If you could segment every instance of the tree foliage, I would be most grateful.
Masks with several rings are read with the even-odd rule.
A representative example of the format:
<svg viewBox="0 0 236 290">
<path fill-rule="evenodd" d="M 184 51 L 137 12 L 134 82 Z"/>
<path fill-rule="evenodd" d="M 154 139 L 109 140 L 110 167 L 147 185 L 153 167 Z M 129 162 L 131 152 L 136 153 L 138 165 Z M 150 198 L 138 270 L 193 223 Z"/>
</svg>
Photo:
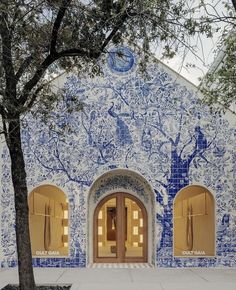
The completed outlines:
<svg viewBox="0 0 236 290">
<path fill-rule="evenodd" d="M 236 101 L 236 1 L 232 0 L 232 6 L 226 3 L 226 7 L 229 12 L 229 16 L 224 18 L 217 15 L 215 16 L 218 21 L 225 22 L 225 21 L 230 25 L 227 25 L 219 43 L 217 51 L 217 55 L 215 60 L 211 68 L 202 80 L 200 87 L 200 89 L 204 96 L 204 102 L 208 104 L 213 110 L 216 110 L 224 113 L 228 110 L 235 114 L 236 114 L 236 107 L 235 109 Z"/>
<path fill-rule="evenodd" d="M 205 102 L 212 107 L 212 109 L 224 112 L 229 109 L 232 113 L 236 114 L 235 106 L 236 96 L 236 34 L 234 31 L 227 35 L 221 42 L 221 48 L 215 61 L 215 64 L 212 68 L 206 75 L 203 80 L 201 86 L 201 90 L 205 97 Z"/>
<path fill-rule="evenodd" d="M 1 15 L 1 39 L 2 53 L 1 64 L 3 68 L 0 77 L 1 91 L 5 106 L 10 106 L 6 103 L 11 94 L 5 80 L 9 78 L 14 85 L 18 100 L 14 107 L 19 112 L 27 111 L 31 107 L 42 88 L 43 83 L 48 79 L 44 78 L 46 71 L 56 73 L 62 68 L 69 69 L 73 66 L 83 68 L 87 62 L 97 59 L 101 54 L 107 52 L 107 46 L 111 41 L 116 44 L 124 41 L 136 43 L 142 46 L 144 55 L 149 50 L 150 44 L 161 43 L 164 49 L 163 55 L 173 56 L 181 45 L 187 45 L 187 36 L 198 32 L 210 34 L 209 23 L 205 22 L 198 23 L 191 17 L 189 9 L 184 0 L 176 1 L 167 0 L 163 1 L 156 0 L 106 1 L 95 1 L 49 0 L 24 1 L 16 0 L 3 0 L 0 5 Z"/>
</svg>

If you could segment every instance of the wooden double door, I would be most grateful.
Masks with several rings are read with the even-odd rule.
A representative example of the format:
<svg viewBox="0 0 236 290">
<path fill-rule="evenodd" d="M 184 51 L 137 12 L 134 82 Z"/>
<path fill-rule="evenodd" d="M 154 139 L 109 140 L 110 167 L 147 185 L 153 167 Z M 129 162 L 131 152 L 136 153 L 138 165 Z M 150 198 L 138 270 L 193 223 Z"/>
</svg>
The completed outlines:
<svg viewBox="0 0 236 290">
<path fill-rule="evenodd" d="M 116 263 L 131 262 L 147 262 L 147 212 L 142 202 L 132 195 L 126 193 L 118 192 L 119 193 L 112 194 L 103 199 L 96 208 L 94 214 L 94 262 L 112 262 Z"/>
</svg>

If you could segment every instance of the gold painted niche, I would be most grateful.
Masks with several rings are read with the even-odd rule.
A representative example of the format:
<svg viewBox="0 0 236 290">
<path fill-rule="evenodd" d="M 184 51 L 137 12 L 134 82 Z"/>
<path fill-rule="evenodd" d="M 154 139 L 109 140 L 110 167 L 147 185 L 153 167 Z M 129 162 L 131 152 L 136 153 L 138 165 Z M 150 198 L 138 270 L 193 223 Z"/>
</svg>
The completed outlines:
<svg viewBox="0 0 236 290">
<path fill-rule="evenodd" d="M 29 221 L 31 244 L 32 255 L 36 257 L 45 257 L 68 256 L 68 228 L 69 224 L 68 219 L 68 204 L 65 193 L 54 185 L 41 185 L 33 190 L 30 194 L 28 199 L 29 203 Z"/>
<path fill-rule="evenodd" d="M 174 256 L 179 257 L 210 257 L 215 256 L 215 201 L 211 192 L 204 187 L 197 185 L 191 185 L 180 190 L 177 194 L 174 201 L 173 215 L 174 233 Z"/>
</svg>

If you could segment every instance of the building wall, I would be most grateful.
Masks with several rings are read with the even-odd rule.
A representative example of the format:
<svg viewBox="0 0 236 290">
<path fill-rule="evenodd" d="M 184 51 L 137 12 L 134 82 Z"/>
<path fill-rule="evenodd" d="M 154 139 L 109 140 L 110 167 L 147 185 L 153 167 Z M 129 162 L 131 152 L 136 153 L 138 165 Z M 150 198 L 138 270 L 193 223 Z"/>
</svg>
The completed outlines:
<svg viewBox="0 0 236 290">
<path fill-rule="evenodd" d="M 136 193 L 141 197 L 147 195 L 146 183 L 150 186 L 155 202 L 153 206 L 153 228 L 155 235 L 150 242 L 154 249 L 152 261 L 157 267 L 216 266 L 236 266 L 236 252 L 235 223 L 236 218 L 235 189 L 236 160 L 235 145 L 235 127 L 225 118 L 210 112 L 208 108 L 198 103 L 196 88 L 164 66 L 151 59 L 145 75 L 138 71 L 138 56 L 128 48 L 122 48 L 125 56 L 121 58 L 113 50 L 103 64 L 103 75 L 78 79 L 75 75 L 69 76 L 63 87 L 63 100 L 57 105 L 46 125 L 41 121 L 39 116 L 29 115 L 23 119 L 22 139 L 26 163 L 29 192 L 39 185 L 50 184 L 60 187 L 68 197 L 69 207 L 69 258 L 54 257 L 34 259 L 34 266 L 85 267 L 88 262 L 88 225 L 92 223 L 88 213 L 88 203 L 92 184 L 102 175 L 114 169 L 127 169 L 143 176 L 143 181 L 137 182 L 135 178 L 129 179 L 126 174 L 103 183 L 103 187 L 95 191 L 93 201 L 95 205 L 102 194 L 123 188 Z M 173 200 L 180 189 L 192 184 L 205 186 L 214 196 L 216 203 L 216 257 L 173 258 Z M 4 146 L 2 157 L 2 217 L 1 242 L 3 254 L 1 266 L 16 266 L 16 257 L 14 223 L 14 206 L 10 174 L 10 166 L 8 152 Z M 74 99 L 83 102 L 83 110 L 78 112 Z"/>
<path fill-rule="evenodd" d="M 2 168 L 3 170 L 2 163 L 3 159 L 1 157 L 0 160 L 0 169 L 1 177 L 3 173 Z M 3 250 L 1 246 L 0 248 L 0 261 L 4 260 L 3 259 Z M 0 186 L 1 200 L 2 200 L 3 189 L 2 186 L 2 182 L 0 182 Z M 2 216 L 1 214 L 0 223 L 0 233 L 2 233 Z M 2 156 L 3 150 L 3 146 L 0 146 L 0 156 Z M 0 213 L 2 213 L 2 204 L 0 201 Z M 5 143 L 4 142 L 3 138 L 1 136 L 1 144 Z M 2 240 L 2 237 L 1 238 Z"/>
</svg>

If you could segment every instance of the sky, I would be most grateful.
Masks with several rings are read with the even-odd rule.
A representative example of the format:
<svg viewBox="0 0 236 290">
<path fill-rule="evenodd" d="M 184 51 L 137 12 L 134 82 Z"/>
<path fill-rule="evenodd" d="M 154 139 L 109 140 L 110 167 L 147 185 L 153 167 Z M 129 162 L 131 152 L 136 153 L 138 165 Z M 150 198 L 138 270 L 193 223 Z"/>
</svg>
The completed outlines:
<svg viewBox="0 0 236 290">
<path fill-rule="evenodd" d="M 214 28 L 220 28 L 220 30 L 214 33 L 212 39 L 205 37 L 202 34 L 200 38 L 195 36 L 190 40 L 195 52 L 193 53 L 187 49 L 183 50 L 179 53 L 171 60 L 166 59 L 162 59 L 161 54 L 160 48 L 154 49 L 154 52 L 159 59 L 164 63 L 177 72 L 196 85 L 198 85 L 200 82 L 199 78 L 203 77 L 206 73 L 210 67 L 216 56 L 216 52 L 219 48 L 218 46 L 220 37 L 224 28 L 226 27 L 226 23 L 221 23 L 216 24 Z M 227 15 L 227 11 L 224 5 L 225 2 L 230 3 L 232 2 L 229 0 L 224 1 L 220 0 L 207 0 L 207 12 L 215 15 L 217 13 L 221 16 Z M 192 5 L 198 5 L 200 2 L 200 0 L 194 0 Z M 198 15 L 202 15 L 203 11 L 202 13 Z"/>
</svg>

